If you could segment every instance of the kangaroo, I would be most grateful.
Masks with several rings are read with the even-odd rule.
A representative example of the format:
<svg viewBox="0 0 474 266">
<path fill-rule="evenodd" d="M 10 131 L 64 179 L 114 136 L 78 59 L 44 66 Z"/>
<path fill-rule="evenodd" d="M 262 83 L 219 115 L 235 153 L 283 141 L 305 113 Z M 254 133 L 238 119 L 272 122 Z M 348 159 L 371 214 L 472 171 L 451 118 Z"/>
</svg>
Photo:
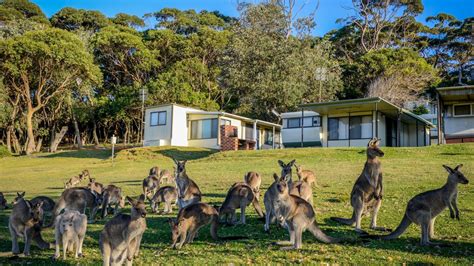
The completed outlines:
<svg viewBox="0 0 474 266">
<path fill-rule="evenodd" d="M 296 249 L 300 249 L 302 246 L 302 235 L 304 231 L 308 230 L 320 241 L 324 243 L 336 243 L 340 242 L 340 239 L 334 238 L 327 235 L 319 228 L 315 219 L 315 213 L 312 206 L 306 201 L 299 197 L 289 193 L 289 186 L 286 178 L 279 178 L 277 174 L 274 174 L 274 179 L 278 180 L 276 186 L 278 193 L 276 200 L 276 206 L 277 204 L 276 213 L 277 217 L 281 217 L 281 221 L 286 223 L 290 237 L 290 241 L 286 241 L 276 242 L 280 245 L 293 245 L 289 247 L 282 247 L 283 250 Z"/>
<path fill-rule="evenodd" d="M 3 193 L 1 191 L 0 193 L 0 210 L 8 209 L 7 202 L 7 200 L 5 198 Z"/>
<path fill-rule="evenodd" d="M 45 217 L 48 216 L 53 216 L 53 211 L 55 204 L 55 203 L 51 198 L 44 196 L 38 196 L 28 201 L 30 202 L 32 206 L 36 205 L 38 203 L 42 202 L 42 206 L 43 214 L 40 220 L 42 226 L 46 225 L 45 224 Z M 14 199 L 12 203 L 14 206 L 20 199 L 24 199 L 24 197 L 26 193 L 24 192 L 17 192 L 17 196 Z"/>
<path fill-rule="evenodd" d="M 347 219 L 345 218 L 331 217 L 331 219 L 340 223 L 348 225 L 355 225 L 355 231 L 364 234 L 368 234 L 361 229 L 361 217 L 372 210 L 372 218 L 370 228 L 375 230 L 384 231 L 389 231 L 391 230 L 384 227 L 377 227 L 377 215 L 381 205 L 383 196 L 382 175 L 381 163 L 379 157 L 384 157 L 384 152 L 379 147 L 380 139 L 374 138 L 368 142 L 366 154 L 367 154 L 367 160 L 363 170 L 353 187 L 351 194 L 351 205 L 353 208 L 353 213 L 351 218 Z"/>
<path fill-rule="evenodd" d="M 50 244 L 46 242 L 42 239 L 40 222 L 43 215 L 43 211 L 42 208 L 43 202 L 40 202 L 33 205 L 28 201 L 22 198 L 20 198 L 13 206 L 12 212 L 9 218 L 9 222 L 8 226 L 12 240 L 12 254 L 19 254 L 20 252 L 18 241 L 18 237 L 23 237 L 25 241 L 24 252 L 25 257 L 30 255 L 30 249 L 31 241 L 34 240 L 40 249 L 45 249 L 50 248 Z"/>
<path fill-rule="evenodd" d="M 185 165 L 188 160 L 180 161 L 173 159 L 176 165 L 176 174 L 175 181 L 177 186 L 178 194 L 178 204 L 179 210 L 191 204 L 196 203 L 201 201 L 202 194 L 197 184 L 191 179 L 190 179 L 186 173 Z"/>
<path fill-rule="evenodd" d="M 105 224 L 104 228 L 100 235 L 99 241 L 99 245 L 103 259 L 103 266 L 114 265 L 122 265 L 126 258 L 128 266 L 133 264 L 133 258 L 138 256 L 142 237 L 144 232 L 146 229 L 146 216 L 145 195 L 142 194 L 137 201 L 127 196 L 126 199 L 132 205 L 131 210 L 131 215 L 123 214 L 118 214 Z"/>
<path fill-rule="evenodd" d="M 180 210 L 176 219 L 169 218 L 168 220 L 171 228 L 172 236 L 172 248 L 179 249 L 186 243 L 192 243 L 200 228 L 211 223 L 210 230 L 211 237 L 215 240 L 228 240 L 241 239 L 246 237 L 235 236 L 223 237 L 219 237 L 217 233 L 219 221 L 219 213 L 215 208 L 205 203 L 200 202 L 198 203 L 192 204 L 185 207 Z"/>
<path fill-rule="evenodd" d="M 305 182 L 311 187 L 317 186 L 316 179 L 316 177 L 313 171 L 309 170 L 304 170 L 302 167 L 295 164 L 294 165 L 296 169 L 299 180 L 299 181 L 303 181 Z"/>
<path fill-rule="evenodd" d="M 71 178 L 66 182 L 65 181 L 64 188 L 66 189 L 71 188 L 79 184 L 84 180 L 85 180 L 86 176 L 90 178 L 90 174 L 88 170 L 86 169 L 87 170 L 83 170 L 82 173 L 77 176 L 75 176 Z"/>
<path fill-rule="evenodd" d="M 98 208 L 101 204 L 102 199 L 99 195 L 95 194 L 95 192 L 85 188 L 71 188 L 63 191 L 60 198 L 55 206 L 53 213 L 53 222 L 63 209 L 73 210 L 77 210 L 81 213 L 85 213 L 86 208 L 89 208 L 89 223 L 93 223 L 97 212 Z"/>
<path fill-rule="evenodd" d="M 160 178 L 159 176 L 160 172 L 159 168 L 156 166 L 152 168 L 151 167 L 149 174 L 149 176 L 144 179 L 143 178 L 142 186 L 143 192 L 145 196 L 150 200 L 159 188 L 160 182 Z"/>
<path fill-rule="evenodd" d="M 106 217 L 107 216 L 108 208 L 113 205 L 114 205 L 114 214 L 115 216 L 118 212 L 118 208 L 124 208 L 125 206 L 125 202 L 124 198 L 122 194 L 121 188 L 111 184 L 106 187 L 103 192 L 102 199 L 102 211 L 101 215 L 102 219 Z"/>
<path fill-rule="evenodd" d="M 160 173 L 160 183 L 174 183 L 174 178 L 172 174 L 169 170 L 163 169 Z"/>
<path fill-rule="evenodd" d="M 166 214 L 172 212 L 172 204 L 175 204 L 177 200 L 177 190 L 175 187 L 169 186 L 165 186 L 163 187 L 162 187 L 158 190 L 150 201 L 150 205 L 153 212 L 156 213 L 158 212 L 158 209 L 161 202 L 164 202 L 165 206 L 163 212 L 161 212 Z"/>
<path fill-rule="evenodd" d="M 260 188 L 261 182 L 262 180 L 260 175 L 256 172 L 248 172 L 248 173 L 244 175 L 244 182 L 251 187 L 254 192 L 254 193 L 259 194 L 260 192 Z"/>
<path fill-rule="evenodd" d="M 56 259 L 60 257 L 60 245 L 62 245 L 63 251 L 63 258 L 65 261 L 67 251 L 72 249 L 75 245 L 75 258 L 82 257 L 82 248 L 87 228 L 87 216 L 78 212 L 78 211 L 67 210 L 62 214 L 56 217 L 55 226 L 55 251 L 54 258 Z"/>
<path fill-rule="evenodd" d="M 234 184 L 229 190 L 222 206 L 218 209 L 220 216 L 224 216 L 225 220 L 228 224 L 234 224 L 235 220 L 235 212 L 239 207 L 241 211 L 240 220 L 241 225 L 246 223 L 245 215 L 245 211 L 246 207 L 252 203 L 257 213 L 260 217 L 264 217 L 263 212 L 259 204 L 257 196 L 249 185 L 240 183 L 242 184 Z"/>
<path fill-rule="evenodd" d="M 292 168 L 295 164 L 295 160 L 293 160 L 287 164 L 280 160 L 278 160 L 278 162 L 282 170 L 281 171 L 281 176 L 287 178 L 288 178 L 288 182 L 290 193 L 290 194 L 301 197 L 303 199 L 307 201 L 312 205 L 313 205 L 313 198 L 311 186 L 307 183 L 302 181 L 299 181 L 293 182 L 292 177 Z"/>
<path fill-rule="evenodd" d="M 419 194 L 414 197 L 408 202 L 404 216 L 400 224 L 393 232 L 388 235 L 382 236 L 370 236 L 371 238 L 375 237 L 380 239 L 387 240 L 395 239 L 405 232 L 409 225 L 413 223 L 421 226 L 421 245 L 439 245 L 439 243 L 432 242 L 429 240 L 435 237 L 434 223 L 436 218 L 444 209 L 449 208 L 451 219 L 459 219 L 459 211 L 457 205 L 458 189 L 457 187 L 459 183 L 468 185 L 469 181 L 459 169 L 464 165 L 460 164 L 453 169 L 449 166 L 443 165 L 448 173 L 447 181 L 445 185 L 438 189 L 427 191 Z"/>
<path fill-rule="evenodd" d="M 94 191 L 97 195 L 101 195 L 103 193 L 104 189 L 104 187 L 102 183 L 96 182 L 95 178 L 93 178 L 89 177 L 89 182 L 87 187 L 92 191 Z"/>
</svg>

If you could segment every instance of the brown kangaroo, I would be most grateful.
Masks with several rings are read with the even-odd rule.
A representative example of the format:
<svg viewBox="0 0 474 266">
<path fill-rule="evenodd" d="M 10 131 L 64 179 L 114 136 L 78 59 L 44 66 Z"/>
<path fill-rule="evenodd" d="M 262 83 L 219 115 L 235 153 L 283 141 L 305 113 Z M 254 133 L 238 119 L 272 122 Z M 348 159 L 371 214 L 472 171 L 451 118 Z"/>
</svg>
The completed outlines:
<svg viewBox="0 0 474 266">
<path fill-rule="evenodd" d="M 172 205 L 176 203 L 177 199 L 177 190 L 175 187 L 171 186 L 165 186 L 163 187 L 162 187 L 158 190 L 150 201 L 150 205 L 153 212 L 156 213 L 158 212 L 158 209 L 161 202 L 164 202 L 165 206 L 163 212 L 161 212 L 166 214 L 172 212 Z"/>
<path fill-rule="evenodd" d="M 241 216 L 240 223 L 245 225 L 245 211 L 246 207 L 252 203 L 257 212 L 260 217 L 263 217 L 264 215 L 258 202 L 258 199 L 249 185 L 240 183 L 241 184 L 234 184 L 229 190 L 226 197 L 224 202 L 219 209 L 219 215 L 224 216 L 225 220 L 228 224 L 234 224 L 235 220 L 235 215 L 236 209 L 240 208 L 241 212 Z"/>
<path fill-rule="evenodd" d="M 102 183 L 96 182 L 95 178 L 93 178 L 89 177 L 89 182 L 87 187 L 92 191 L 94 191 L 97 195 L 101 195 L 103 193 L 104 189 L 104 185 Z"/>
<path fill-rule="evenodd" d="M 292 168 L 295 164 L 295 160 L 293 160 L 287 164 L 280 160 L 278 160 L 278 162 L 282 170 L 281 171 L 281 176 L 287 178 L 287 182 L 288 182 L 290 194 L 293 195 L 298 196 L 307 201 L 312 205 L 313 205 L 313 198 L 311 186 L 307 183 L 302 181 L 299 181 L 293 182 L 292 177 Z"/>
<path fill-rule="evenodd" d="M 437 243 L 431 242 L 430 239 L 435 237 L 434 232 L 434 223 L 436 218 L 444 209 L 449 208 L 451 219 L 459 219 L 459 211 L 457 205 L 458 189 L 457 187 L 459 183 L 468 185 L 469 181 L 460 170 L 462 164 L 457 166 L 453 169 L 445 165 L 442 166 L 448 171 L 448 178 L 446 184 L 440 188 L 424 192 L 417 195 L 410 200 L 407 205 L 405 214 L 400 224 L 391 234 L 384 236 L 378 236 L 376 237 L 385 240 L 395 239 L 405 232 L 405 231 L 411 223 L 414 223 L 421 226 L 421 245 L 440 245 Z"/>
<path fill-rule="evenodd" d="M 302 167 L 295 164 L 294 165 L 296 169 L 299 180 L 299 181 L 303 181 L 310 185 L 310 187 L 314 187 L 315 185 L 317 188 L 316 177 L 313 171 L 305 169 L 302 168 Z"/>
<path fill-rule="evenodd" d="M 149 176 L 144 179 L 143 178 L 142 186 L 143 192 L 146 197 L 146 198 L 151 199 L 156 192 L 159 188 L 160 184 L 160 171 L 159 167 L 155 166 L 156 167 L 151 168 L 149 174 Z"/>
<path fill-rule="evenodd" d="M 185 167 L 187 160 L 180 161 L 173 159 L 176 165 L 176 177 L 175 179 L 177 187 L 178 193 L 178 203 L 179 209 L 183 208 L 194 203 L 201 202 L 202 194 L 198 186 L 192 179 L 188 177 Z"/>
<path fill-rule="evenodd" d="M 160 171 L 160 183 L 172 183 L 176 182 L 174 180 L 173 174 L 168 170 L 164 169 Z"/>
<path fill-rule="evenodd" d="M 278 180 L 276 186 L 278 193 L 276 200 L 276 207 L 275 211 L 277 217 L 280 217 L 280 222 L 285 223 L 290 235 L 290 241 L 276 242 L 280 245 L 293 245 L 290 247 L 283 247 L 282 249 L 288 250 L 289 249 L 300 249 L 302 246 L 302 233 L 308 229 L 319 241 L 326 243 L 335 243 L 340 242 L 340 240 L 326 235 L 318 226 L 315 219 L 315 214 L 312 206 L 306 201 L 299 197 L 289 193 L 289 186 L 286 178 L 279 178 L 276 173 L 274 175 L 275 180 Z"/>
<path fill-rule="evenodd" d="M 383 227 L 377 227 L 377 215 L 381 205 L 383 196 L 382 173 L 381 163 L 379 157 L 384 157 L 384 152 L 379 147 L 380 139 L 374 138 L 369 141 L 366 152 L 367 156 L 367 160 L 363 170 L 353 187 L 351 194 L 351 205 L 353 208 L 353 213 L 351 218 L 347 219 L 345 218 L 331 217 L 332 220 L 348 225 L 355 225 L 355 232 L 367 234 L 361 228 L 361 217 L 372 210 L 372 219 L 370 227 L 372 229 L 382 231 L 391 231 Z"/>
<path fill-rule="evenodd" d="M 110 184 L 103 191 L 102 198 L 102 210 L 101 215 L 102 219 L 106 217 L 108 212 L 108 208 L 113 206 L 114 210 L 113 213 L 115 215 L 118 213 L 119 207 L 124 209 L 125 205 L 125 200 L 123 196 L 122 197 L 122 192 L 121 188 L 114 185 Z"/>
</svg>

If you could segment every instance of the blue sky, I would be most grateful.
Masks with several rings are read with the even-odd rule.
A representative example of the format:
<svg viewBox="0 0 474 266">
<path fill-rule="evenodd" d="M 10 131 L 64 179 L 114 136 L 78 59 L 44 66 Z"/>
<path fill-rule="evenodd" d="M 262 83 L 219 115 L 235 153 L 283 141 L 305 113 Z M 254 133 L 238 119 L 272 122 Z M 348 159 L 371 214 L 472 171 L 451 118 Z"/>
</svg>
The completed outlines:
<svg viewBox="0 0 474 266">
<path fill-rule="evenodd" d="M 113 0 L 31 0 L 41 7 L 48 17 L 52 15 L 64 7 L 70 7 L 87 9 L 92 10 L 98 10 L 110 17 L 121 12 L 141 16 L 144 14 L 160 10 L 165 7 L 172 7 L 180 9 L 210 10 L 210 11 L 217 10 L 226 15 L 233 16 L 238 16 L 236 8 L 237 0 Z M 352 13 L 348 9 L 351 5 L 351 0 L 320 0 L 320 4 L 316 14 L 316 19 L 317 25 L 314 34 L 320 36 L 333 29 L 340 27 L 335 21 L 339 18 L 346 17 Z M 438 14 L 442 12 L 451 14 L 460 19 L 474 16 L 474 0 L 422 0 L 425 7 L 423 14 L 419 16 L 418 20 L 423 22 L 426 17 Z M 312 0 L 306 9 L 302 11 L 308 13 L 312 11 L 317 0 Z M 302 0 L 299 2 L 307 2 Z"/>
</svg>

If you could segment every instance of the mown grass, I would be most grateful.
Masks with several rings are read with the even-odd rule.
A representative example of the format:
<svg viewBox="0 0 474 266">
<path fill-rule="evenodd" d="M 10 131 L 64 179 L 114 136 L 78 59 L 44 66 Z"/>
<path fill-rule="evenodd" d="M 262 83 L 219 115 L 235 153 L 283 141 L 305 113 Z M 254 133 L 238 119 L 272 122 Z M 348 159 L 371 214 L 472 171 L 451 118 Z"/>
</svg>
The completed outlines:
<svg viewBox="0 0 474 266">
<path fill-rule="evenodd" d="M 385 196 L 379 216 L 379 225 L 395 228 L 401 220 L 407 201 L 418 193 L 441 186 L 445 183 L 447 175 L 441 164 L 454 165 L 464 163 L 463 171 L 472 182 L 468 185 L 459 187 L 459 205 L 461 221 L 449 219 L 449 211 L 443 212 L 436 221 L 437 240 L 452 245 L 447 248 L 419 247 L 420 228 L 414 225 L 398 240 L 386 241 L 357 242 L 352 244 L 323 244 L 316 241 L 309 233 L 305 233 L 303 249 L 298 251 L 281 251 L 272 242 L 289 238 L 286 231 L 274 225 L 270 234 L 263 233 L 263 222 L 257 219 L 255 211 L 249 207 L 248 224 L 220 228 L 219 235 L 247 235 L 247 240 L 215 243 L 210 237 L 208 227 L 201 229 L 196 242 L 178 251 L 170 249 L 170 232 L 167 218 L 172 216 L 147 215 L 148 228 L 143 238 L 141 253 L 135 264 L 142 265 L 171 263 L 178 264 L 317 263 L 321 262 L 350 264 L 393 264 L 408 263 L 459 264 L 472 265 L 474 261 L 474 193 L 472 186 L 474 171 L 474 145 L 465 144 L 422 148 L 384 148 L 386 156 L 382 159 L 384 172 Z M 308 148 L 261 151 L 242 151 L 219 153 L 204 149 L 167 147 L 163 148 L 139 148 L 120 151 L 112 164 L 109 150 L 97 151 L 67 151 L 55 154 L 41 154 L 30 157 L 9 157 L 0 159 L 0 189 L 10 202 L 17 191 L 27 191 L 27 199 L 39 194 L 59 198 L 65 180 L 87 168 L 98 181 L 106 184 L 111 183 L 121 186 L 127 195 L 136 196 L 141 193 L 141 180 L 147 175 L 149 168 L 155 165 L 169 169 L 173 167 L 171 158 L 188 159 L 187 172 L 199 185 L 204 194 L 204 201 L 213 204 L 221 204 L 229 186 L 242 179 L 245 172 L 255 170 L 263 175 L 263 191 L 272 181 L 271 173 L 280 171 L 276 160 L 296 159 L 298 163 L 316 172 L 319 185 L 313 192 L 317 219 L 322 229 L 332 236 L 355 238 L 356 236 L 351 227 L 339 225 L 327 219 L 331 216 L 349 217 L 351 213 L 349 198 L 350 191 L 365 162 L 365 154 L 363 148 L 315 149 Z M 7 226 L 9 210 L 0 212 L 0 264 L 11 263 L 51 264 L 52 250 L 41 251 L 33 246 L 30 258 L 9 259 L 11 244 Z M 105 221 L 89 225 L 84 251 L 85 257 L 78 260 L 70 259 L 55 263 L 74 264 L 101 264 L 101 258 L 98 246 L 98 237 Z M 42 233 L 48 241 L 53 241 L 53 231 L 49 229 Z M 364 218 L 363 227 L 367 230 L 370 218 Z"/>
</svg>

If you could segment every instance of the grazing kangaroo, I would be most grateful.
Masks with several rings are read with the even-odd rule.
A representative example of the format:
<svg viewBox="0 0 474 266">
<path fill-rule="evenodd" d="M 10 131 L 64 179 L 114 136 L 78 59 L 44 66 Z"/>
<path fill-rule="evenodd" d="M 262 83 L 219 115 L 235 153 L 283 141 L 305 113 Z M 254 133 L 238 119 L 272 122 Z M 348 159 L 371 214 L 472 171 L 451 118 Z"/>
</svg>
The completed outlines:
<svg viewBox="0 0 474 266">
<path fill-rule="evenodd" d="M 169 170 L 163 169 L 160 173 L 160 183 L 175 183 L 173 175 Z"/>
<path fill-rule="evenodd" d="M 200 228 L 211 223 L 210 230 L 211 237 L 215 240 L 233 240 L 245 238 L 245 237 L 236 236 L 224 237 L 219 237 L 217 233 L 219 222 L 219 213 L 215 208 L 205 203 L 200 202 L 198 203 L 192 204 L 185 207 L 180 210 L 176 219 L 168 218 L 171 227 L 172 237 L 172 248 L 179 249 L 186 243 L 192 243 Z"/>
<path fill-rule="evenodd" d="M 160 182 L 160 178 L 159 176 L 160 172 L 159 168 L 156 166 L 152 168 L 151 167 L 149 174 L 149 176 L 144 179 L 142 183 L 143 194 L 147 197 L 145 198 L 151 199 L 156 192 L 159 188 Z"/>
<path fill-rule="evenodd" d="M 290 194 L 293 195 L 298 196 L 307 201 L 312 205 L 313 205 L 313 196 L 311 187 L 308 183 L 301 181 L 299 181 L 293 182 L 292 177 L 292 168 L 295 164 L 295 160 L 293 160 L 287 164 L 280 160 L 278 160 L 278 162 L 281 168 L 281 176 L 287 178 L 287 181 L 289 186 Z"/>
<path fill-rule="evenodd" d="M 459 219 L 459 211 L 457 205 L 458 189 L 457 187 L 459 183 L 464 184 L 469 184 L 468 180 L 460 170 L 462 167 L 462 163 L 453 169 L 451 167 L 444 165 L 442 166 L 448 171 L 448 177 L 445 185 L 438 189 L 428 191 L 418 194 L 409 201 L 407 205 L 404 217 L 398 227 L 391 233 L 385 236 L 377 236 L 375 237 L 385 240 L 395 239 L 405 232 L 409 225 L 413 223 L 421 226 L 421 245 L 438 245 L 438 243 L 431 242 L 430 239 L 434 238 L 434 225 L 436 217 L 445 209 L 449 208 L 451 219 Z"/>
<path fill-rule="evenodd" d="M 87 170 L 83 170 L 82 173 L 77 176 L 75 176 L 71 178 L 66 182 L 65 181 L 64 188 L 66 189 L 71 188 L 81 183 L 87 177 L 91 178 L 90 177 L 90 174 L 88 170 L 86 169 Z"/>
<path fill-rule="evenodd" d="M 219 214 L 224 217 L 225 221 L 229 224 L 234 224 L 235 220 L 235 215 L 236 209 L 240 208 L 241 211 L 240 220 L 241 225 L 246 223 L 245 216 L 245 210 L 248 205 L 253 204 L 259 216 L 262 217 L 264 216 L 263 212 L 254 193 L 252 188 L 249 185 L 240 183 L 242 184 L 234 184 L 229 190 L 226 197 L 224 202 L 219 209 Z M 230 217 L 230 222 L 228 221 Z"/>
<path fill-rule="evenodd" d="M 87 216 L 76 211 L 71 210 L 67 210 L 62 214 L 56 217 L 55 226 L 55 245 L 56 249 L 55 251 L 54 258 L 56 259 L 60 257 L 60 245 L 62 245 L 63 251 L 63 259 L 66 260 L 66 254 L 68 250 L 72 250 L 73 246 L 75 246 L 75 258 L 82 257 L 82 249 L 83 243 L 87 228 Z"/>
<path fill-rule="evenodd" d="M 289 193 L 289 186 L 286 178 L 279 178 L 277 174 L 274 174 L 274 179 L 278 180 L 276 186 L 278 193 L 276 200 L 276 208 L 275 210 L 277 217 L 281 217 L 281 221 L 286 223 L 290 237 L 290 241 L 286 241 L 278 242 L 279 245 L 293 245 L 290 247 L 283 247 L 282 249 L 288 250 L 289 249 L 300 249 L 302 246 L 302 233 L 308 229 L 319 241 L 326 243 L 335 243 L 340 242 L 340 240 L 326 235 L 318 226 L 315 219 L 315 213 L 312 206 L 306 201 L 299 197 Z"/>
<path fill-rule="evenodd" d="M 156 213 L 158 212 L 158 209 L 161 202 L 164 202 L 165 206 L 163 212 L 161 212 L 166 214 L 172 212 L 172 205 L 177 203 L 176 202 L 178 197 L 178 193 L 176 188 L 171 186 L 165 186 L 163 187 L 162 187 L 158 190 L 150 201 L 150 205 L 153 212 Z"/>
<path fill-rule="evenodd" d="M 20 198 L 14 205 L 10 216 L 8 225 L 12 240 L 12 254 L 19 254 L 20 252 L 18 241 L 18 237 L 23 237 L 25 241 L 24 252 L 25 257 L 30 255 L 30 249 L 31 241 L 34 240 L 40 249 L 45 249 L 50 248 L 50 244 L 43 240 L 41 234 L 41 219 L 43 215 L 42 202 L 33 205 L 28 201 L 22 198 Z"/>
<path fill-rule="evenodd" d="M 89 218 L 89 223 L 93 223 L 99 206 L 101 205 L 101 197 L 91 190 L 84 188 L 71 188 L 63 191 L 54 209 L 53 214 L 53 222 L 56 217 L 60 214 L 63 209 L 73 210 L 77 210 L 81 213 L 85 213 L 87 207 L 90 210 L 88 218 Z"/>
<path fill-rule="evenodd" d="M 103 193 L 104 189 L 104 187 L 102 183 L 96 182 L 96 179 L 94 178 L 89 177 L 89 182 L 87 187 L 92 191 L 94 191 L 97 195 L 101 195 Z"/>
<path fill-rule="evenodd" d="M 106 223 L 103 230 L 100 235 L 99 244 L 103 260 L 103 266 L 111 265 L 122 265 L 125 260 L 127 260 L 127 265 L 132 265 L 133 258 L 138 256 L 142 237 L 144 232 L 146 229 L 146 207 L 144 202 L 145 196 L 141 195 L 137 201 L 127 196 L 126 199 L 132 205 L 131 210 L 131 215 L 123 214 L 119 214 Z"/>
<path fill-rule="evenodd" d="M 185 165 L 188 160 L 180 161 L 173 159 L 176 165 L 176 174 L 175 181 L 177 186 L 178 194 L 178 204 L 179 210 L 191 204 L 196 203 L 201 201 L 202 194 L 197 184 L 191 179 L 190 179 L 186 173 Z"/>
<path fill-rule="evenodd" d="M 112 206 L 113 205 L 114 206 L 114 210 L 113 214 L 116 215 L 118 212 L 118 208 L 124 208 L 125 206 L 125 200 L 122 194 L 121 188 L 111 184 L 106 187 L 103 192 L 102 197 L 102 211 L 101 215 L 102 219 L 106 217 L 107 216 L 108 208 Z"/>
<path fill-rule="evenodd" d="M 307 183 L 310 187 L 317 186 L 316 179 L 316 177 L 313 171 L 303 169 L 302 167 L 295 164 L 294 165 L 296 168 L 299 181 L 303 181 Z"/>
<path fill-rule="evenodd" d="M 0 210 L 7 209 L 8 209 L 7 202 L 7 200 L 5 198 L 3 193 L 1 191 L 0 194 Z"/>
<path fill-rule="evenodd" d="M 379 157 L 384 157 L 384 152 L 379 147 L 380 139 L 374 138 L 369 141 L 366 153 L 368 157 L 363 170 L 353 187 L 351 194 L 351 205 L 353 208 L 353 213 L 351 218 L 347 219 L 345 218 L 331 217 L 332 220 L 348 225 L 355 225 L 355 232 L 367 234 L 361 228 L 361 217 L 372 210 L 372 218 L 370 228 L 375 230 L 384 231 L 391 231 L 387 228 L 377 226 L 377 215 L 381 205 L 383 196 L 382 173 L 381 163 Z"/>
<path fill-rule="evenodd" d="M 255 194 L 259 196 L 261 183 L 262 180 L 260 175 L 256 172 L 248 172 L 248 173 L 244 175 L 244 182 L 251 187 Z"/>
</svg>

